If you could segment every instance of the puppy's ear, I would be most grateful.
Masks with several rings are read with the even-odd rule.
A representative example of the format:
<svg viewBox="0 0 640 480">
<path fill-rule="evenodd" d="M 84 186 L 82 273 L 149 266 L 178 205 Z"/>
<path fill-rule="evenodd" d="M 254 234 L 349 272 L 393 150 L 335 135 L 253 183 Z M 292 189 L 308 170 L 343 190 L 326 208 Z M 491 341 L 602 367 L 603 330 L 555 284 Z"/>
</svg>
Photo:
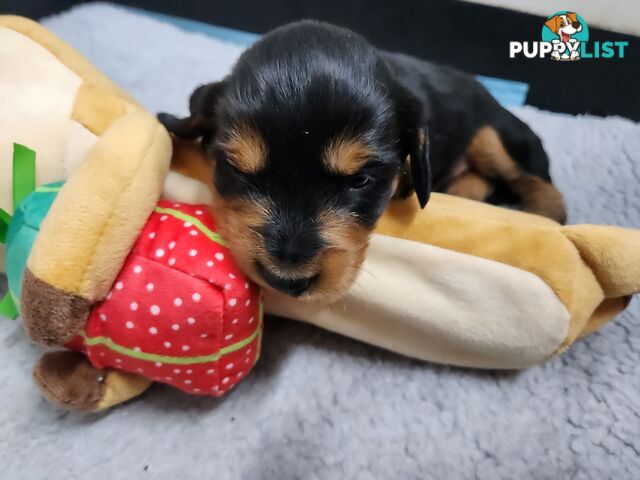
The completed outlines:
<svg viewBox="0 0 640 480">
<path fill-rule="evenodd" d="M 553 33 L 557 33 L 559 28 L 559 20 L 560 22 L 559 16 L 556 15 L 545 22 L 545 24 Z"/>
<path fill-rule="evenodd" d="M 567 12 L 566 15 L 572 23 L 578 22 L 577 14 L 574 12 Z"/>
<path fill-rule="evenodd" d="M 182 139 L 191 140 L 201 137 L 212 138 L 215 134 L 216 129 L 215 120 L 215 114 L 218 103 L 224 92 L 226 85 L 224 81 L 199 86 L 192 94 L 189 101 L 190 112 L 190 116 L 185 118 L 179 118 L 173 115 L 165 113 L 159 113 L 158 118 L 168 131 Z"/>
<path fill-rule="evenodd" d="M 424 208 L 430 197 L 432 186 L 432 180 L 429 153 L 429 148 L 428 131 L 426 126 L 418 128 L 415 137 L 409 156 L 411 176 L 413 185 L 421 207 Z"/>
<path fill-rule="evenodd" d="M 407 196 L 414 190 L 423 209 L 430 197 L 432 187 L 431 164 L 430 166 L 428 130 L 426 122 L 423 118 L 422 104 L 418 98 L 405 88 L 396 85 L 393 92 L 396 105 L 396 112 L 398 116 L 402 151 L 402 162 L 409 161 L 409 168 L 405 168 L 405 174 L 400 179 L 396 195 Z M 407 177 L 406 173 L 410 173 L 410 181 Z"/>
</svg>

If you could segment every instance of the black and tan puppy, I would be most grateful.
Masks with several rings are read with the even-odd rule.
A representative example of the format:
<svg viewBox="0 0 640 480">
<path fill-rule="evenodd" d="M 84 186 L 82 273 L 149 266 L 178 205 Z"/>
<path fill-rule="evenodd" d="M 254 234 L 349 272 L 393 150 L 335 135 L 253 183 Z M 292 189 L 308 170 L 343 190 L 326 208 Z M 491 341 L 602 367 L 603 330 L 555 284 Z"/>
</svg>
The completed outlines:
<svg viewBox="0 0 640 480">
<path fill-rule="evenodd" d="M 393 195 L 406 196 L 415 191 L 422 207 L 427 203 L 431 188 L 477 199 L 498 202 L 520 200 L 525 209 L 563 221 L 565 216 L 561 195 L 550 183 L 547 158 L 540 141 L 524 123 L 502 108 L 479 83 L 467 74 L 402 55 L 382 52 L 351 31 L 324 23 L 303 20 L 272 31 L 243 53 L 229 76 L 220 82 L 199 87 L 190 98 L 191 117 L 181 119 L 162 113 L 159 120 L 175 135 L 186 140 L 199 138 L 214 168 L 214 209 L 222 231 L 241 266 L 258 282 L 294 296 L 340 295 L 351 285 L 363 261 L 370 232 Z"/>
</svg>

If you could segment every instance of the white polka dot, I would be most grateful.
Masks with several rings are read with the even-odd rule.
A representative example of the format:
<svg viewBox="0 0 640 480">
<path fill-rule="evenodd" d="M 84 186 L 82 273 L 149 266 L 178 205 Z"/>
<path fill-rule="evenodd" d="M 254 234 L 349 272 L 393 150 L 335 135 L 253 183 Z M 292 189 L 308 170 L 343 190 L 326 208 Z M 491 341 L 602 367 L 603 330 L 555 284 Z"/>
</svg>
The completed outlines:
<svg viewBox="0 0 640 480">
<path fill-rule="evenodd" d="M 228 364 L 224 367 L 228 370 L 229 370 L 233 369 L 234 365 L 233 363 L 230 363 Z"/>
<path fill-rule="evenodd" d="M 235 298 L 231 298 L 228 303 L 229 303 L 229 305 L 233 307 L 234 306 L 237 304 L 237 299 Z"/>
<path fill-rule="evenodd" d="M 136 265 L 133 270 L 134 273 L 138 274 L 142 272 L 142 267 L 140 265 Z"/>
<path fill-rule="evenodd" d="M 225 340 L 229 340 L 233 338 L 233 334 L 227 334 L 224 338 Z"/>
<path fill-rule="evenodd" d="M 104 322 L 105 320 L 106 322 L 107 318 L 106 314 L 102 313 L 100 314 L 99 315 L 99 319 Z"/>
<path fill-rule="evenodd" d="M 192 325 L 196 323 L 196 322 L 195 318 L 191 317 L 190 316 L 187 320 L 188 323 Z"/>
<path fill-rule="evenodd" d="M 200 335 L 200 338 L 207 338 L 210 336 L 206 333 L 204 333 Z"/>
<path fill-rule="evenodd" d="M 180 326 L 179 328 L 179 325 L 174 323 L 171 328 L 173 328 L 171 329 L 175 331 L 179 330 Z"/>
<path fill-rule="evenodd" d="M 119 281 L 115 284 L 115 288 L 118 290 L 122 290 L 123 286 L 123 282 Z"/>
<path fill-rule="evenodd" d="M 144 370 L 141 368 L 137 368 L 136 371 L 140 373 L 144 373 Z"/>
<path fill-rule="evenodd" d="M 189 232 L 191 236 L 197 236 L 198 234 L 199 233 L 195 230 L 192 230 Z"/>
<path fill-rule="evenodd" d="M 245 306 L 247 306 L 247 307 L 251 304 L 251 300 L 249 299 L 248 298 L 245 302 Z"/>
<path fill-rule="evenodd" d="M 186 369 L 186 374 L 192 374 L 193 372 L 193 370 L 192 369 L 188 369 L 187 371 Z"/>
<path fill-rule="evenodd" d="M 255 318 L 253 317 L 251 317 L 248 322 L 250 324 L 254 322 Z"/>
<path fill-rule="evenodd" d="M 175 208 L 179 208 L 181 204 L 179 203 L 174 203 L 173 206 Z"/>
<path fill-rule="evenodd" d="M 201 295 L 197 292 L 192 295 L 192 297 L 193 301 L 198 302 L 201 300 Z"/>
<path fill-rule="evenodd" d="M 160 362 L 155 362 L 155 366 L 157 367 L 161 367 L 162 365 L 162 363 Z"/>
<path fill-rule="evenodd" d="M 192 380 L 188 379 L 183 382 L 187 385 L 190 385 L 192 382 Z"/>
<path fill-rule="evenodd" d="M 154 239 L 156 235 L 156 233 L 155 232 L 151 232 L 150 234 L 149 232 L 148 238 L 150 239 Z"/>
<path fill-rule="evenodd" d="M 190 347 L 187 345 L 183 345 L 182 347 L 182 351 L 189 351 Z"/>
<path fill-rule="evenodd" d="M 105 353 L 104 352 L 100 352 L 100 356 L 103 357 L 105 356 Z"/>
<path fill-rule="evenodd" d="M 125 325 L 126 325 L 126 328 L 130 329 L 134 328 L 134 323 L 131 321 L 127 321 Z"/>
<path fill-rule="evenodd" d="M 188 228 L 192 226 L 192 223 L 190 222 L 186 222 L 182 225 L 184 225 L 184 227 Z"/>
<path fill-rule="evenodd" d="M 106 299 L 109 300 L 112 298 L 112 293 L 111 291 L 107 294 Z"/>
<path fill-rule="evenodd" d="M 210 375 L 214 373 L 214 369 L 208 369 L 206 372 L 206 374 Z"/>
<path fill-rule="evenodd" d="M 165 341 L 163 344 L 165 348 L 169 348 L 171 347 L 171 343 L 169 341 Z"/>
<path fill-rule="evenodd" d="M 237 324 L 239 320 L 240 319 L 236 318 L 232 320 L 232 324 Z"/>
<path fill-rule="evenodd" d="M 229 290 L 231 289 L 231 285 L 229 284 L 225 284 L 224 287 L 225 290 Z"/>
<path fill-rule="evenodd" d="M 155 287 L 153 283 L 147 283 L 146 287 L 147 291 L 151 292 L 152 290 L 153 292 L 154 287 Z"/>
<path fill-rule="evenodd" d="M 160 248 L 155 251 L 155 256 L 159 258 L 163 257 L 165 254 L 165 250 Z"/>
<path fill-rule="evenodd" d="M 172 371 L 176 374 L 180 374 L 181 372 L 181 370 L 177 368 Z"/>
<path fill-rule="evenodd" d="M 177 297 L 176 299 L 175 297 L 173 304 L 177 307 L 181 306 L 183 302 L 181 298 Z"/>
<path fill-rule="evenodd" d="M 149 332 L 153 335 L 156 335 L 158 332 L 157 328 L 153 326 L 149 328 Z"/>
<path fill-rule="evenodd" d="M 228 274 L 229 278 L 234 279 L 237 277 L 232 273 L 230 273 Z"/>
<path fill-rule="evenodd" d="M 245 289 L 249 289 L 249 283 L 247 282 L 246 281 L 244 285 Z"/>
<path fill-rule="evenodd" d="M 193 391 L 195 393 L 200 393 L 201 391 L 202 390 L 198 388 L 194 388 Z"/>
<path fill-rule="evenodd" d="M 206 266 L 208 267 L 212 267 L 214 266 L 214 262 L 210 260 L 206 262 Z"/>
<path fill-rule="evenodd" d="M 134 351 L 139 352 L 141 351 L 140 347 L 136 346 L 135 348 L 134 346 Z"/>
<path fill-rule="evenodd" d="M 172 250 L 175 248 L 176 244 L 176 242 L 175 241 L 171 241 L 168 246 L 169 249 Z"/>
<path fill-rule="evenodd" d="M 168 218 L 167 215 L 163 215 L 160 217 L 160 221 L 164 221 Z"/>
<path fill-rule="evenodd" d="M 150 313 L 155 316 L 157 316 L 160 312 L 160 307 L 157 305 L 152 305 L 150 308 Z"/>
<path fill-rule="evenodd" d="M 253 349 L 252 351 L 252 348 L 248 348 L 246 352 L 248 354 L 252 353 Z"/>
<path fill-rule="evenodd" d="M 200 210 L 196 210 L 195 213 L 197 215 L 202 215 L 203 213 L 204 212 Z"/>
<path fill-rule="evenodd" d="M 122 363 L 122 359 L 120 358 L 116 358 L 115 361 L 117 363 Z"/>
<path fill-rule="evenodd" d="M 236 375 L 237 378 L 241 378 L 243 374 L 242 370 L 240 373 L 239 371 Z"/>
<path fill-rule="evenodd" d="M 249 363 L 250 359 L 248 358 L 247 357 L 244 361 L 245 365 L 247 363 Z"/>
<path fill-rule="evenodd" d="M 229 377 L 225 377 L 222 379 L 222 383 L 225 384 L 229 383 L 230 380 Z"/>
<path fill-rule="evenodd" d="M 138 303 L 136 302 L 131 302 L 130 307 L 130 308 L 132 311 L 136 311 L 138 308 Z"/>
<path fill-rule="evenodd" d="M 192 256 L 193 257 L 197 255 L 198 254 L 197 250 L 193 249 L 189 251 L 189 256 Z"/>
<path fill-rule="evenodd" d="M 176 263 L 176 259 L 175 258 L 170 258 L 172 259 L 169 259 L 168 263 L 171 267 L 172 266 Z"/>
<path fill-rule="evenodd" d="M 168 376 L 169 377 L 165 377 L 166 382 L 167 381 L 171 381 L 173 380 L 172 377 Z"/>
<path fill-rule="evenodd" d="M 217 260 L 222 261 L 224 259 L 224 255 L 221 253 L 219 252 L 214 255 L 214 256 Z"/>
</svg>

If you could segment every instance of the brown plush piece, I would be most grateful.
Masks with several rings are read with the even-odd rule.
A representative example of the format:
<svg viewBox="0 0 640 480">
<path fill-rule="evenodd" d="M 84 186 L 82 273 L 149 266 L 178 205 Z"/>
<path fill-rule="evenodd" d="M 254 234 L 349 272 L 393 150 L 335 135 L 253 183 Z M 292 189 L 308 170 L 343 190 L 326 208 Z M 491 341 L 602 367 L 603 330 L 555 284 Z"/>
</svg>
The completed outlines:
<svg viewBox="0 0 640 480">
<path fill-rule="evenodd" d="M 44 397 L 50 402 L 67 409 L 86 411 L 94 411 L 104 395 L 104 372 L 95 368 L 84 354 L 72 351 L 56 351 L 44 354 L 36 365 L 33 372 L 34 378 Z"/>
<path fill-rule="evenodd" d="M 62 345 L 69 341 L 80 333 L 88 317 L 91 305 L 89 301 L 77 295 L 67 293 L 39 279 L 27 268 L 24 273 L 21 300 L 21 311 L 28 309 L 29 315 L 25 316 L 23 323 L 27 332 L 34 342 L 47 346 L 53 346 Z"/>
</svg>

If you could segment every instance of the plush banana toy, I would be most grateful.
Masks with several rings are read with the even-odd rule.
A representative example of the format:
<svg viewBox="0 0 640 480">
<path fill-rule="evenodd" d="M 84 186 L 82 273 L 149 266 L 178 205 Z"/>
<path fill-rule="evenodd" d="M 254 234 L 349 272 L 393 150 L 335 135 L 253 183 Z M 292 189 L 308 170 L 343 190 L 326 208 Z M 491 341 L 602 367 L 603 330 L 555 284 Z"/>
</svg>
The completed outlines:
<svg viewBox="0 0 640 480">
<path fill-rule="evenodd" d="M 67 180 L 44 209 L 19 208 L 7 239 L 13 242 L 21 231 L 29 232 L 32 242 L 14 257 L 12 243 L 8 247 L 9 280 L 13 297 L 19 301 L 24 324 L 31 338 L 38 343 L 76 348 L 46 355 L 35 369 L 36 380 L 48 398 L 68 408 L 99 410 L 137 396 L 154 380 L 205 393 L 203 387 L 184 383 L 187 367 L 171 365 L 171 372 L 160 358 L 189 357 L 193 342 L 177 345 L 170 331 L 181 316 L 163 318 L 163 332 L 150 322 L 168 308 L 184 308 L 191 275 L 170 283 L 177 290 L 161 301 L 139 296 L 153 280 L 146 278 L 131 291 L 120 275 L 147 275 L 146 265 L 129 261 L 143 249 L 148 262 L 161 248 L 160 264 L 169 269 L 169 238 L 158 244 L 148 237 L 164 215 L 156 209 L 175 208 L 159 199 L 162 195 L 179 201 L 178 213 L 196 218 L 198 208 L 183 203 L 207 203 L 208 170 L 200 156 L 191 149 L 175 148 L 166 132 L 153 117 L 113 85 L 68 46 L 34 23 L 17 17 L 0 17 L 0 59 L 7 67 L 0 76 L 0 92 L 9 84 L 26 103 L 34 102 L 25 79 L 55 80 L 66 93 L 66 109 L 64 143 L 53 156 L 47 143 L 30 136 L 28 128 L 14 129 L 15 119 L 2 119 L 0 158 L 10 158 L 13 142 L 23 144 L 35 152 L 37 170 L 41 159 L 56 158 L 57 164 L 74 166 L 59 175 Z M 632 295 L 640 290 L 640 231 L 591 225 L 562 226 L 545 218 L 435 193 L 426 209 L 420 210 L 414 198 L 393 203 L 382 217 L 371 240 L 363 271 L 345 298 L 330 305 L 311 303 L 264 291 L 264 312 L 305 321 L 403 354 L 425 360 L 467 367 L 517 369 L 540 363 L 569 348 L 573 342 L 603 325 L 626 307 Z M 260 337 L 255 317 L 258 292 L 250 285 L 245 297 L 225 295 L 225 286 L 218 281 L 215 292 L 227 301 L 225 308 L 247 308 L 241 339 L 233 332 L 235 318 L 209 305 L 200 314 L 210 310 L 222 320 L 197 333 L 208 336 L 215 332 L 222 341 L 195 355 L 216 362 L 218 381 L 205 385 L 222 393 L 234 376 L 223 374 L 230 362 L 236 381 L 247 373 L 237 362 L 255 362 Z M 232 289 L 242 291 L 244 280 L 230 263 L 220 272 L 236 276 Z M 119 331 L 100 330 L 101 312 L 118 323 Z M 130 295 L 110 314 L 101 310 L 120 293 Z M 225 347 L 247 340 L 231 353 L 241 355 L 224 364 Z M 151 338 L 124 335 L 143 324 Z M 30 122 L 45 133 L 47 121 L 32 115 Z M 226 254 L 218 243 L 209 241 L 206 251 Z M 1 208 L 13 210 L 12 197 L 7 196 Z M 13 226 L 18 217 L 28 218 L 20 229 Z M 183 235 L 196 223 L 183 220 Z M 17 80 L 10 72 L 25 70 L 29 72 Z M 202 221 L 215 234 L 215 220 Z M 188 316 L 177 328 L 188 328 Z M 100 364 L 100 352 L 111 360 Z M 180 384 L 172 370 L 180 370 Z M 38 173 L 33 184 L 43 184 Z M 156 316 L 151 309 L 155 304 L 160 310 Z"/>
</svg>

